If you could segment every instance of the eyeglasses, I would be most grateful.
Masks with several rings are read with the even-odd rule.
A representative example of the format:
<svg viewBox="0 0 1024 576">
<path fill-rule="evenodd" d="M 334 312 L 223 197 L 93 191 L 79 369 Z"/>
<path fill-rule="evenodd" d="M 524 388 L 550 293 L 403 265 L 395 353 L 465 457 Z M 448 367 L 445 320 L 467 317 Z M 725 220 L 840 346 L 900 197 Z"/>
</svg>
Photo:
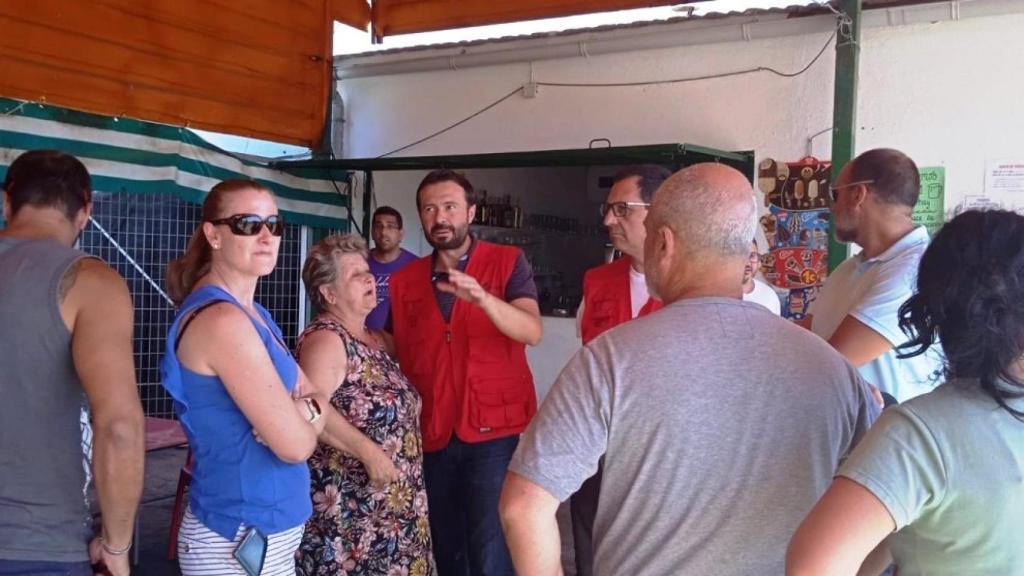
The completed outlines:
<svg viewBox="0 0 1024 576">
<path fill-rule="evenodd" d="M 652 204 L 643 202 L 615 202 L 611 203 L 606 203 L 599 206 L 599 210 L 601 218 L 605 218 L 609 211 L 613 213 L 618 218 L 625 218 L 629 213 L 631 208 L 638 207 L 648 208 Z"/>
<path fill-rule="evenodd" d="M 265 225 L 273 236 L 282 236 L 284 228 L 284 219 L 279 215 L 273 215 L 263 218 L 254 214 L 237 214 L 228 217 L 209 221 L 215 225 L 227 225 L 233 234 L 239 236 L 254 236 L 259 234 Z"/>
<path fill-rule="evenodd" d="M 863 180 L 861 181 L 857 181 L 835 186 L 831 186 L 830 191 L 830 195 L 833 202 L 836 202 L 838 198 L 838 191 L 842 189 L 860 185 L 865 185 L 874 184 L 875 180 Z"/>
</svg>

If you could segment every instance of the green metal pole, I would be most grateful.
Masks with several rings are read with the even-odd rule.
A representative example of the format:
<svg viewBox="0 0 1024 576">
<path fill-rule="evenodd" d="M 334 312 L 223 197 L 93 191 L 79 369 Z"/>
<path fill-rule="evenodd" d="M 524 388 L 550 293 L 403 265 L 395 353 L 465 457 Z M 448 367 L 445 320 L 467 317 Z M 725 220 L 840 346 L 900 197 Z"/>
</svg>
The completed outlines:
<svg viewBox="0 0 1024 576">
<path fill-rule="evenodd" d="M 362 206 L 363 211 L 362 220 L 362 234 L 366 241 L 370 241 L 371 228 L 372 208 L 373 178 L 373 172 L 368 170 L 364 172 L 364 190 Z"/>
<path fill-rule="evenodd" d="M 861 0 L 843 0 L 839 2 L 841 13 L 836 44 L 834 107 L 833 115 L 834 123 L 832 137 L 832 182 L 835 182 L 841 169 L 854 157 L 855 146 L 857 91 L 858 83 L 861 6 Z M 830 220 L 828 268 L 831 273 L 847 256 L 847 245 L 837 241 L 834 232 L 834 222 Z"/>
</svg>

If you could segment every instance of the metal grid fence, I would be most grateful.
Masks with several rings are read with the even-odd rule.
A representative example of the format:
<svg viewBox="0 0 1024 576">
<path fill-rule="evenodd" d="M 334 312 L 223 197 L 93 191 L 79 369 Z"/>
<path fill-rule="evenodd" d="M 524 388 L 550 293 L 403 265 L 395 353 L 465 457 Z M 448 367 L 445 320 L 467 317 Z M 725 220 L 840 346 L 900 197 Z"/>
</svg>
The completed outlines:
<svg viewBox="0 0 1024 576">
<path fill-rule="evenodd" d="M 96 193 L 93 197 L 93 220 L 80 237 L 80 249 L 104 259 L 126 279 L 135 305 L 135 327 L 134 358 L 140 391 L 146 416 L 174 417 L 171 400 L 160 384 L 159 362 L 163 355 L 167 331 L 174 316 L 174 308 L 163 292 L 166 263 L 183 253 L 200 217 L 200 206 L 182 201 L 171 195 L 142 195 L 126 193 Z M 300 226 L 287 226 L 285 231 L 275 272 L 260 281 L 255 299 L 267 308 L 284 333 L 288 345 L 292 347 L 304 320 L 300 316 L 300 280 L 304 235 Z"/>
</svg>

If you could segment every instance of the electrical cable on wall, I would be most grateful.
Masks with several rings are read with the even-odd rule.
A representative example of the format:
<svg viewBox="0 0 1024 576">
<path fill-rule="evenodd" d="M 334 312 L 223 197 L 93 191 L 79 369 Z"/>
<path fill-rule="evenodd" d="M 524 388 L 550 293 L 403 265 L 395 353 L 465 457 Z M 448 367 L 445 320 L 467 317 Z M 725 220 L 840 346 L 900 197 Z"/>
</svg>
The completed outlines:
<svg viewBox="0 0 1024 576">
<path fill-rule="evenodd" d="M 588 88 L 631 87 L 682 83 L 730 77 L 765 72 L 784 78 L 795 78 L 807 72 L 821 57 L 840 33 L 845 39 L 849 36 L 843 32 L 849 29 L 850 21 L 848 16 L 824 4 L 838 16 L 837 26 L 817 54 L 804 66 L 796 72 L 784 72 L 771 67 L 761 66 L 742 70 L 699 76 L 664 80 L 612 83 L 578 83 L 536 82 L 536 86 L 543 86 L 561 88 Z M 453 129 L 494 108 L 522 91 L 523 86 L 518 86 L 500 98 L 455 123 L 411 143 L 377 156 L 383 158 L 392 155 L 432 139 Z M 531 64 L 531 83 L 532 79 L 532 62 Z"/>
<path fill-rule="evenodd" d="M 801 75 L 808 71 L 821 57 L 836 37 L 836 32 L 834 31 L 824 45 L 810 62 L 797 72 L 787 73 L 770 67 L 760 66 L 753 68 L 729 72 L 690 77 L 662 80 L 612 83 L 577 83 L 537 82 L 537 86 L 556 87 L 575 87 L 579 88 L 602 87 L 627 87 L 674 84 L 722 78 L 765 72 L 785 78 L 793 78 Z"/>
<path fill-rule="evenodd" d="M 497 100 L 459 121 L 443 129 L 409 144 L 396 149 L 381 155 L 377 158 L 383 158 L 412 147 L 440 135 L 457 127 L 482 114 L 507 100 L 516 94 L 521 91 L 521 86 L 517 86 L 515 89 Z"/>
</svg>

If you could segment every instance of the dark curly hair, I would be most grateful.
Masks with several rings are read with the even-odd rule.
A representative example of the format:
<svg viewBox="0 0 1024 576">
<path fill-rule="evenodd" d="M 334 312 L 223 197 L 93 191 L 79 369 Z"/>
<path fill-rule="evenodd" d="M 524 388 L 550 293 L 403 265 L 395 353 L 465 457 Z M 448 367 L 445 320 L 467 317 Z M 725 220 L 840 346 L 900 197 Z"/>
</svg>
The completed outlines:
<svg viewBox="0 0 1024 576">
<path fill-rule="evenodd" d="M 938 340 L 944 352 L 944 371 L 947 378 L 976 383 L 1003 408 L 1019 420 L 1024 421 L 1024 412 L 1010 407 L 1008 400 L 1024 397 L 1024 383 L 1012 375 L 1010 367 L 1024 355 L 1024 216 L 1008 211 L 964 211 L 942 227 L 925 252 L 919 266 L 916 292 L 899 308 L 900 327 L 911 340 L 899 347 L 899 358 L 906 358 L 922 354 Z"/>
</svg>

